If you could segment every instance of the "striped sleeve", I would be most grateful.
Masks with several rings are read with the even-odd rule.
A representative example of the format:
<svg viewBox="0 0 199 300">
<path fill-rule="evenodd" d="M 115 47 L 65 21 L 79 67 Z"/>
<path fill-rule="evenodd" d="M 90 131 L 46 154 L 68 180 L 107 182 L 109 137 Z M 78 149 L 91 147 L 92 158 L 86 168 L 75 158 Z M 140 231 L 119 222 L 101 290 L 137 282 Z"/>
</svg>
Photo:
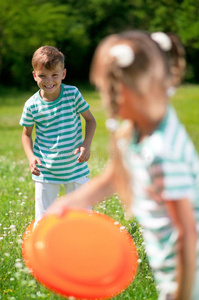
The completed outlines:
<svg viewBox="0 0 199 300">
<path fill-rule="evenodd" d="M 30 108 L 25 104 L 21 118 L 19 124 L 25 127 L 29 127 L 34 125 L 35 124 L 34 119 L 31 112 Z"/>
<path fill-rule="evenodd" d="M 157 192 L 161 193 L 161 197 L 166 200 L 178 200 L 186 198 L 193 198 L 194 194 L 193 193 L 196 179 L 194 175 L 190 170 L 190 167 L 185 161 L 166 158 L 168 159 L 157 159 L 151 167 L 150 171 L 152 180 L 152 184 Z"/>
<path fill-rule="evenodd" d="M 189 198 L 190 200 L 194 198 L 195 189 L 198 178 L 199 165 L 198 156 L 194 146 L 184 127 L 178 120 L 174 110 L 170 108 L 167 122 L 167 126 L 161 128 L 160 134 L 161 138 L 161 151 L 156 153 L 154 161 L 150 167 L 150 171 L 153 184 L 156 185 L 156 188 L 165 200 L 173 200 Z"/>
<path fill-rule="evenodd" d="M 89 105 L 84 99 L 82 95 L 78 89 L 77 88 L 75 95 L 75 101 L 76 111 L 77 113 L 81 113 L 87 110 L 87 108 L 88 110 L 90 106 Z"/>
</svg>

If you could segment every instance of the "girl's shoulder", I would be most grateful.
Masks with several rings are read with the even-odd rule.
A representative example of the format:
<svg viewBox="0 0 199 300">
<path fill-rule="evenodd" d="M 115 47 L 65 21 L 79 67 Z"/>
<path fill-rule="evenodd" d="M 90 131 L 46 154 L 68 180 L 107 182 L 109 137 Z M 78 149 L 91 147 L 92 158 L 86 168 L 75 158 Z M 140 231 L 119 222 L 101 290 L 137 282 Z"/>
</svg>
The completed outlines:
<svg viewBox="0 0 199 300">
<path fill-rule="evenodd" d="M 183 124 L 179 120 L 175 111 L 172 107 L 168 107 L 167 113 L 164 119 L 160 125 L 146 141 L 145 146 L 151 153 L 152 160 L 158 160 L 176 162 L 180 162 L 189 163 L 191 159 L 198 157 L 197 152 L 193 143 Z"/>
</svg>

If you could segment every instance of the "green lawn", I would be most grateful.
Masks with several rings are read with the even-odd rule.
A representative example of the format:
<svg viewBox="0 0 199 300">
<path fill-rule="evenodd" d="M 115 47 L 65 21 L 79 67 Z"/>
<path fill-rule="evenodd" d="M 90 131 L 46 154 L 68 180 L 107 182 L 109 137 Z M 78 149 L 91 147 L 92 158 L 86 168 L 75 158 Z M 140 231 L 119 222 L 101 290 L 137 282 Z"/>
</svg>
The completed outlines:
<svg viewBox="0 0 199 300">
<path fill-rule="evenodd" d="M 0 299 L 20 300 L 29 299 L 61 299 L 63 298 L 52 293 L 37 282 L 34 279 L 29 273 L 23 262 L 21 254 L 21 245 L 23 234 L 27 226 L 34 218 L 34 186 L 31 180 L 31 175 L 29 169 L 28 162 L 23 151 L 21 143 L 21 136 L 22 128 L 18 124 L 24 103 L 33 92 L 19 92 L 13 89 L 9 90 L 0 88 Z M 153 277 L 150 271 L 145 254 L 144 245 L 142 238 L 142 229 L 134 219 L 130 220 L 126 220 L 116 194 L 95 208 L 100 211 L 105 213 L 114 218 L 126 227 L 135 240 L 139 254 L 139 269 L 136 278 L 126 291 L 113 299 L 117 300 L 130 300 L 134 299 L 139 300 L 147 299 L 153 300 L 157 299 Z M 93 142 L 91 151 L 92 155 L 89 164 L 91 172 L 91 176 L 95 176 L 104 168 L 108 155 L 108 133 L 105 127 L 105 114 L 100 102 L 98 94 L 94 90 L 88 86 L 81 86 L 80 90 L 91 107 L 91 110 L 97 121 L 97 129 Z M 176 108 L 180 117 L 191 136 L 198 150 L 199 150 L 199 128 L 198 124 L 199 108 L 199 86 L 183 86 L 177 92 L 172 102 Z"/>
</svg>

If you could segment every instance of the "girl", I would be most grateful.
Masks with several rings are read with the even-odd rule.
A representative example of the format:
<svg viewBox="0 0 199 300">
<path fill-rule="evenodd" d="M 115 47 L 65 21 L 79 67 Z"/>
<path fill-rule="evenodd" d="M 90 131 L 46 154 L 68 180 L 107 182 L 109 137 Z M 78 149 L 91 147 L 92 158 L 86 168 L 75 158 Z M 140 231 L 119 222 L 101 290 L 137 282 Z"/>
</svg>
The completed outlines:
<svg viewBox="0 0 199 300">
<path fill-rule="evenodd" d="M 159 294 L 159 299 L 171 299 L 180 300 L 199 299 L 199 288 L 196 284 L 199 280 L 199 161 L 195 149 L 184 128 L 179 121 L 174 110 L 167 101 L 169 97 L 180 83 L 185 68 L 184 51 L 178 38 L 160 33 L 148 34 L 137 30 L 116 35 L 112 35 L 105 39 L 98 47 L 95 53 L 91 69 L 91 80 L 98 88 L 110 117 L 107 121 L 107 126 L 111 132 L 113 156 L 103 173 L 78 190 L 60 199 L 51 206 L 48 212 L 62 214 L 67 207 L 86 207 L 102 200 L 116 191 L 120 194 L 127 212 L 134 213 L 144 228 L 144 237 L 149 261 L 155 277 Z M 117 129 L 118 125 L 116 118 L 126 120 L 121 128 Z"/>
</svg>

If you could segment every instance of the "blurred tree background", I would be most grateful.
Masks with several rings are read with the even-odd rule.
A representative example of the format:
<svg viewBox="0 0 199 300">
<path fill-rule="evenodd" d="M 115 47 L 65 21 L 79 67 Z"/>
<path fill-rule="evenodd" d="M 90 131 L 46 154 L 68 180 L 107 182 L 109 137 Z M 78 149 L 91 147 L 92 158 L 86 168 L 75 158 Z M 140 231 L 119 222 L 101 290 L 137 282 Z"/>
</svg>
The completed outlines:
<svg viewBox="0 0 199 300">
<path fill-rule="evenodd" d="M 199 81 L 199 0 L 55 0 L 0 0 L 0 85 L 11 86 L 15 86 L 26 89 L 34 84 L 31 73 L 31 60 L 33 52 L 39 47 L 43 45 L 52 45 L 57 47 L 66 55 L 66 66 L 68 71 L 67 80 L 88 80 L 88 75 L 90 64 L 94 50 L 101 39 L 108 34 L 130 29 L 139 29 L 151 32 L 157 31 L 174 32 L 179 35 L 185 47 L 187 56 L 187 65 L 186 81 L 195 83 Z"/>
</svg>

